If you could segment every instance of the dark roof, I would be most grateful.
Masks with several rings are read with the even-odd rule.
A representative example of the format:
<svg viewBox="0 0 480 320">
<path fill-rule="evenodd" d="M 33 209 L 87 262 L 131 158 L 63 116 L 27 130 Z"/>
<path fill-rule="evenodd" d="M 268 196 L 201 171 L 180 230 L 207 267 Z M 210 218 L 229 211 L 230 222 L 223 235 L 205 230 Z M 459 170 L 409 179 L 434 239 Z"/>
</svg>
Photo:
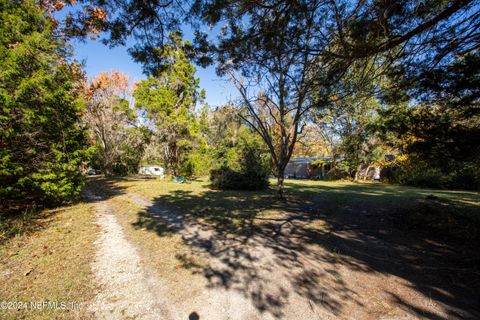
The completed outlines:
<svg viewBox="0 0 480 320">
<path fill-rule="evenodd" d="M 317 160 L 319 158 L 291 158 L 289 162 L 309 162 Z"/>
</svg>

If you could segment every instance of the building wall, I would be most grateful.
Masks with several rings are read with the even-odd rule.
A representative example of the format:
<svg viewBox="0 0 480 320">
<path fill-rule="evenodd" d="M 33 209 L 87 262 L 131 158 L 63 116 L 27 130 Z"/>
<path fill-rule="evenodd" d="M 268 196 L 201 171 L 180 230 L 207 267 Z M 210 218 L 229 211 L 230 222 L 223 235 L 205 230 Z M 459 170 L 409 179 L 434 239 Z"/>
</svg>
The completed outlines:
<svg viewBox="0 0 480 320">
<path fill-rule="evenodd" d="M 332 168 L 330 163 L 326 163 L 322 166 L 314 167 L 310 165 L 311 161 L 307 160 L 308 161 L 293 161 L 289 162 L 285 170 L 285 177 L 290 178 L 312 178 L 316 177 L 323 178 L 327 175 L 328 171 Z"/>
<path fill-rule="evenodd" d="M 286 168 L 285 171 L 285 176 L 289 178 L 306 178 L 310 177 L 312 172 L 311 167 L 308 163 L 304 162 L 299 162 L 301 163 L 289 163 Z"/>
</svg>

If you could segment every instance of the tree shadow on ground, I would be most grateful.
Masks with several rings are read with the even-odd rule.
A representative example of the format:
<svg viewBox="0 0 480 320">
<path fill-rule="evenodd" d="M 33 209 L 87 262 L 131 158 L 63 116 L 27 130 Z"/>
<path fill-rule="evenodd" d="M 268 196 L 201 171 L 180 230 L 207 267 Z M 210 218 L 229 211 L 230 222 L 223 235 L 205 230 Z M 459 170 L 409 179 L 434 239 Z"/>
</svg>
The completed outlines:
<svg viewBox="0 0 480 320">
<path fill-rule="evenodd" d="M 27 234 L 33 234 L 41 231 L 49 227 L 54 220 L 58 213 L 62 212 L 63 208 L 52 209 L 45 211 L 37 207 L 30 207 L 32 208 L 23 209 L 23 212 L 7 213 L 0 211 L 0 245 L 8 241 L 16 236 Z"/>
<path fill-rule="evenodd" d="M 439 303 L 449 318 L 479 318 L 480 262 L 478 255 L 478 239 L 443 238 L 425 229 L 413 227 L 405 217 L 416 207 L 410 203 L 401 210 L 398 202 L 390 203 L 389 197 L 412 197 L 410 193 L 397 195 L 395 190 L 351 187 L 343 187 L 340 200 L 337 196 L 338 189 L 317 187 L 291 188 L 288 202 L 275 200 L 272 190 L 263 192 L 208 191 L 197 194 L 187 191 L 175 191 L 155 199 L 154 204 L 139 214 L 135 227 L 151 230 L 162 236 L 168 233 L 180 233 L 184 242 L 196 253 L 207 256 L 211 262 L 207 267 L 191 263 L 187 266 L 192 272 L 203 274 L 208 280 L 210 287 L 218 287 L 242 293 L 260 311 L 282 318 L 286 304 L 300 297 L 309 303 L 336 316 L 345 317 L 344 305 L 348 302 L 363 308 L 365 299 L 356 287 L 346 282 L 340 269 L 370 275 L 390 275 L 406 280 L 407 286 Z M 446 317 L 417 305 L 393 292 L 385 291 L 391 302 L 415 316 L 439 319 Z M 178 256 L 180 263 L 190 263 L 186 257 Z M 478 211 L 478 207 L 472 205 L 468 210 Z"/>
<path fill-rule="evenodd" d="M 122 181 L 141 181 L 142 179 L 129 178 L 117 177 L 110 177 L 96 176 L 94 177 L 88 177 L 85 187 L 82 192 L 81 197 L 82 200 L 88 202 L 95 202 L 107 200 L 120 195 L 125 194 L 126 186 L 120 186 L 118 183 Z"/>
<path fill-rule="evenodd" d="M 0 244 L 17 235 L 37 232 L 47 228 L 55 215 L 62 210 L 62 206 L 57 203 L 50 203 L 36 204 L 30 199 L 26 198 L 21 201 L 16 202 L 16 206 L 10 206 L 5 199 L 0 199 Z M 127 179 L 120 178 L 88 177 L 86 186 L 79 197 L 72 199 L 64 205 L 74 204 L 80 202 L 95 202 L 104 200 L 124 193 L 125 188 L 117 185 L 118 181 Z M 128 181 L 133 181 L 129 177 Z"/>
</svg>

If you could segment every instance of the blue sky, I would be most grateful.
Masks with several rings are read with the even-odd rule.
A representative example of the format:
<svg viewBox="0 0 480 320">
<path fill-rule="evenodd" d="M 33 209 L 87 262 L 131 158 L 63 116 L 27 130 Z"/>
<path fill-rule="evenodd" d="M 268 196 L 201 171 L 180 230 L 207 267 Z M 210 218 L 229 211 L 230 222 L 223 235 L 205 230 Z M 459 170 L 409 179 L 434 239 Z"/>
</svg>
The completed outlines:
<svg viewBox="0 0 480 320">
<path fill-rule="evenodd" d="M 100 41 L 86 40 L 86 43 L 78 42 L 73 43 L 75 51 L 75 59 L 85 62 L 85 70 L 89 78 L 97 75 L 102 71 L 110 71 L 114 69 L 124 72 L 129 75 L 134 82 L 147 78 L 143 75 L 141 65 L 134 62 L 131 58 L 127 51 L 128 47 L 116 47 L 111 49 L 101 43 Z M 236 97 L 235 88 L 225 79 L 219 78 L 215 73 L 214 67 L 205 68 L 197 67 L 197 71 L 196 75 L 200 80 L 200 87 L 206 89 L 206 101 L 211 106 L 216 106 L 221 105 Z"/>
</svg>

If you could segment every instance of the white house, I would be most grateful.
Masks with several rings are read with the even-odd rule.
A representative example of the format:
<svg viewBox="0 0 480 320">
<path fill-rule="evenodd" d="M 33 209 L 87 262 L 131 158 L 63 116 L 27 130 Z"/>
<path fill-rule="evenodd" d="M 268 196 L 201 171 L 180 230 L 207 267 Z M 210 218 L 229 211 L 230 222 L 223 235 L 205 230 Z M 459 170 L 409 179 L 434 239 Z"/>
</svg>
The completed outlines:
<svg viewBox="0 0 480 320">
<path fill-rule="evenodd" d="M 163 179 L 164 177 L 164 173 L 165 171 L 163 167 L 156 165 L 142 165 L 144 166 L 140 166 L 139 171 L 138 173 L 142 175 L 152 175 L 157 176 Z"/>
</svg>

